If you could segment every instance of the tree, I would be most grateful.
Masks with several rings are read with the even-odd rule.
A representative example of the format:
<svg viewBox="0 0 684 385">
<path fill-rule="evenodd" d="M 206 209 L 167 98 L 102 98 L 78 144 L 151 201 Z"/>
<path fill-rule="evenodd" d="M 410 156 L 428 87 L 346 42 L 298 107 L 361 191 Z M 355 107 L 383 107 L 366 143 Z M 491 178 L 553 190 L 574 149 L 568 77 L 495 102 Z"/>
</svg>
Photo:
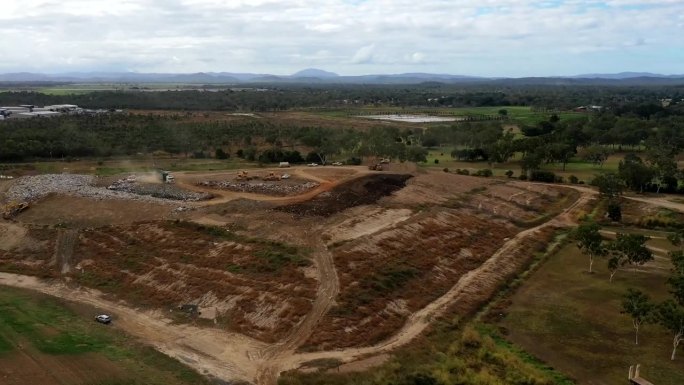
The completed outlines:
<svg viewBox="0 0 684 385">
<path fill-rule="evenodd" d="M 576 229 L 574 235 L 577 242 L 577 245 L 583 253 L 589 257 L 589 273 L 592 273 L 593 262 L 595 257 L 601 256 L 606 254 L 606 250 L 603 244 L 603 240 L 599 232 L 600 228 L 599 225 L 594 222 L 586 222 L 579 225 Z"/>
<path fill-rule="evenodd" d="M 621 196 L 624 188 L 624 185 L 622 181 L 619 176 L 613 173 L 606 173 L 604 174 L 598 175 L 593 179 L 592 184 L 599 188 L 599 192 L 602 198 L 607 198 L 608 200 L 612 200 L 617 198 Z"/>
<path fill-rule="evenodd" d="M 671 361 L 675 359 L 676 351 L 679 344 L 684 338 L 684 308 L 671 299 L 662 302 L 658 308 L 658 322 L 669 331 L 673 334 L 673 348 L 671 357 Z"/>
<path fill-rule="evenodd" d="M 654 259 L 653 254 L 645 245 L 649 237 L 639 234 L 626 234 L 618 233 L 615 240 L 609 246 L 611 257 L 609 261 L 609 269 L 611 270 L 610 281 L 612 282 L 613 277 L 619 268 L 627 264 L 632 265 L 636 272 L 636 267 Z"/>
<path fill-rule="evenodd" d="M 229 154 L 226 153 L 223 149 L 219 148 L 218 147 L 215 151 L 215 155 L 216 159 L 223 159 L 221 160 L 227 159 L 229 158 Z"/>
<path fill-rule="evenodd" d="M 654 174 L 652 169 L 645 164 L 643 162 L 641 158 L 633 154 L 627 154 L 623 160 L 619 164 L 618 169 L 618 173 L 620 177 L 631 190 L 636 191 L 643 192 L 644 188 L 653 178 Z"/>
<path fill-rule="evenodd" d="M 606 147 L 598 145 L 587 147 L 584 151 L 583 159 L 591 162 L 602 167 L 604 163 L 608 158 L 610 154 L 610 150 Z"/>
<path fill-rule="evenodd" d="M 621 221 L 621 206 L 618 200 L 612 200 L 608 202 L 607 210 L 607 214 L 609 218 L 613 221 L 617 222 Z"/>
<path fill-rule="evenodd" d="M 651 321 L 653 313 L 655 309 L 654 305 L 651 303 L 649 297 L 641 291 L 629 288 L 627 293 L 623 296 L 622 307 L 622 313 L 630 315 L 632 319 L 632 323 L 635 330 L 635 343 L 637 346 L 639 342 L 638 335 L 640 326 L 643 324 Z"/>
<path fill-rule="evenodd" d="M 672 245 L 681 247 L 684 251 L 684 229 L 678 229 L 673 232 L 669 234 L 668 234 L 667 238 L 672 244 Z"/>
</svg>

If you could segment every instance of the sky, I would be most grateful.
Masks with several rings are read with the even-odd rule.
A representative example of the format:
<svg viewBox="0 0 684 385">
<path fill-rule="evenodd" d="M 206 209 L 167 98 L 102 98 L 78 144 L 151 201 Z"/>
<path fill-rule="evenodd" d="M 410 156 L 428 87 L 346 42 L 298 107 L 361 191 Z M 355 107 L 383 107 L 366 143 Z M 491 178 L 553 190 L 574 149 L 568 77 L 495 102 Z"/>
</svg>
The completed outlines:
<svg viewBox="0 0 684 385">
<path fill-rule="evenodd" d="M 344 75 L 379 74 L 418 72 L 510 77 L 567 75 L 631 71 L 676 74 L 684 74 L 684 0 L 658 0 L 644 1 L 622 0 L 594 1 L 566 0 L 525 1 L 520 0 L 119 0 L 0 0 L 0 73 L 15 72 L 65 73 L 70 72 L 150 72 L 173 73 L 216 72 L 245 72 L 284 75 L 306 68 L 318 68 Z"/>
</svg>

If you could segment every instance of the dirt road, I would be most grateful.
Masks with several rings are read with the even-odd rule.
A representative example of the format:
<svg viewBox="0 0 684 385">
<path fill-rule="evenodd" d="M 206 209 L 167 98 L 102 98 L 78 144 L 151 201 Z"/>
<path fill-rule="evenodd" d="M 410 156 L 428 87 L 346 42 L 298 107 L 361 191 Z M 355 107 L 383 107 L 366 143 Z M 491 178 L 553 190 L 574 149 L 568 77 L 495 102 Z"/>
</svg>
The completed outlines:
<svg viewBox="0 0 684 385">
<path fill-rule="evenodd" d="M 198 207 L 214 205 L 225 203 L 234 200 L 242 198 L 259 201 L 278 202 L 285 204 L 303 202 L 332 189 L 336 186 L 344 182 L 373 172 L 361 167 L 337 167 L 333 170 L 347 171 L 352 171 L 351 175 L 340 178 L 325 178 L 314 175 L 313 170 L 305 167 L 295 167 L 287 170 L 290 174 L 305 179 L 312 180 L 319 183 L 318 186 L 304 193 L 293 196 L 272 196 L 261 194 L 236 192 L 232 191 L 197 186 L 193 181 L 200 175 L 204 178 L 208 178 L 220 176 L 225 177 L 226 173 L 202 173 L 182 172 L 174 173 L 175 177 L 176 183 L 181 188 L 197 192 L 205 192 L 213 194 L 214 198 L 206 201 L 192 202 L 188 202 L 188 206 Z M 283 169 L 275 169 L 279 171 L 283 171 Z M 262 171 L 269 171 L 267 168 Z"/>
</svg>

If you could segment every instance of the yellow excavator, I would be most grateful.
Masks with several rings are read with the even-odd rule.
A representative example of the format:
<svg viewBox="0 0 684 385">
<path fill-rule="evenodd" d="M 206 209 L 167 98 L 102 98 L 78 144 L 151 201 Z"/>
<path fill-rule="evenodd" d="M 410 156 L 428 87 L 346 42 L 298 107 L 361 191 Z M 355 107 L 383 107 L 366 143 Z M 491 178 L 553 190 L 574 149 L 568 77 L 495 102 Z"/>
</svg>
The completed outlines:
<svg viewBox="0 0 684 385">
<path fill-rule="evenodd" d="M 21 212 L 29 207 L 29 202 L 10 202 L 3 205 L 2 208 L 2 215 L 4 219 L 9 220 L 15 217 Z"/>
</svg>

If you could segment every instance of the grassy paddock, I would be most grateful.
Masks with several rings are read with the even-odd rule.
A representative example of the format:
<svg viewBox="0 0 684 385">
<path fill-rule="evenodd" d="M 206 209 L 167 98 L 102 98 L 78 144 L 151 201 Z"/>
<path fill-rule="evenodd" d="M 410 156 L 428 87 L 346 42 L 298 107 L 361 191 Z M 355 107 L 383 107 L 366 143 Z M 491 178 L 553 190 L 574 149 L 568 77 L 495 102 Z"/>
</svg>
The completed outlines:
<svg viewBox="0 0 684 385">
<path fill-rule="evenodd" d="M 101 380 L 92 385 L 107 384 L 170 384 L 174 385 L 187 384 L 209 384 L 208 380 L 178 362 L 148 347 L 142 346 L 116 329 L 99 324 L 92 320 L 96 310 L 77 305 L 64 303 L 54 298 L 19 289 L 0 287 L 0 367 L 6 367 L 11 370 L 12 365 L 18 365 L 17 360 L 30 356 L 43 363 L 60 362 L 60 356 L 69 356 L 69 361 L 82 362 L 91 370 L 103 369 Z M 43 369 L 47 376 L 74 375 L 78 377 L 78 373 L 51 373 L 52 365 L 45 365 Z M 93 362 L 100 362 L 99 366 L 93 367 Z"/>
<path fill-rule="evenodd" d="M 594 266 L 596 273 L 587 274 L 588 259 L 581 254 L 574 244 L 569 243 L 553 256 L 531 276 L 513 296 L 505 318 L 499 323 L 508 334 L 508 339 L 548 364 L 577 379 L 579 383 L 614 384 L 625 382 L 628 366 L 640 363 L 645 377 L 658 385 L 672 385 L 684 383 L 684 373 L 681 369 L 684 361 L 684 352 L 673 362 L 669 360 L 672 338 L 669 333 L 655 325 L 644 325 L 640 333 L 640 345 L 634 345 L 634 333 L 630 318 L 620 313 L 622 295 L 631 287 L 647 291 L 656 301 L 668 297 L 665 282 L 667 275 L 652 269 L 636 273 L 630 270 L 618 271 L 613 283 L 609 283 L 606 260 L 598 260 Z"/>
</svg>

